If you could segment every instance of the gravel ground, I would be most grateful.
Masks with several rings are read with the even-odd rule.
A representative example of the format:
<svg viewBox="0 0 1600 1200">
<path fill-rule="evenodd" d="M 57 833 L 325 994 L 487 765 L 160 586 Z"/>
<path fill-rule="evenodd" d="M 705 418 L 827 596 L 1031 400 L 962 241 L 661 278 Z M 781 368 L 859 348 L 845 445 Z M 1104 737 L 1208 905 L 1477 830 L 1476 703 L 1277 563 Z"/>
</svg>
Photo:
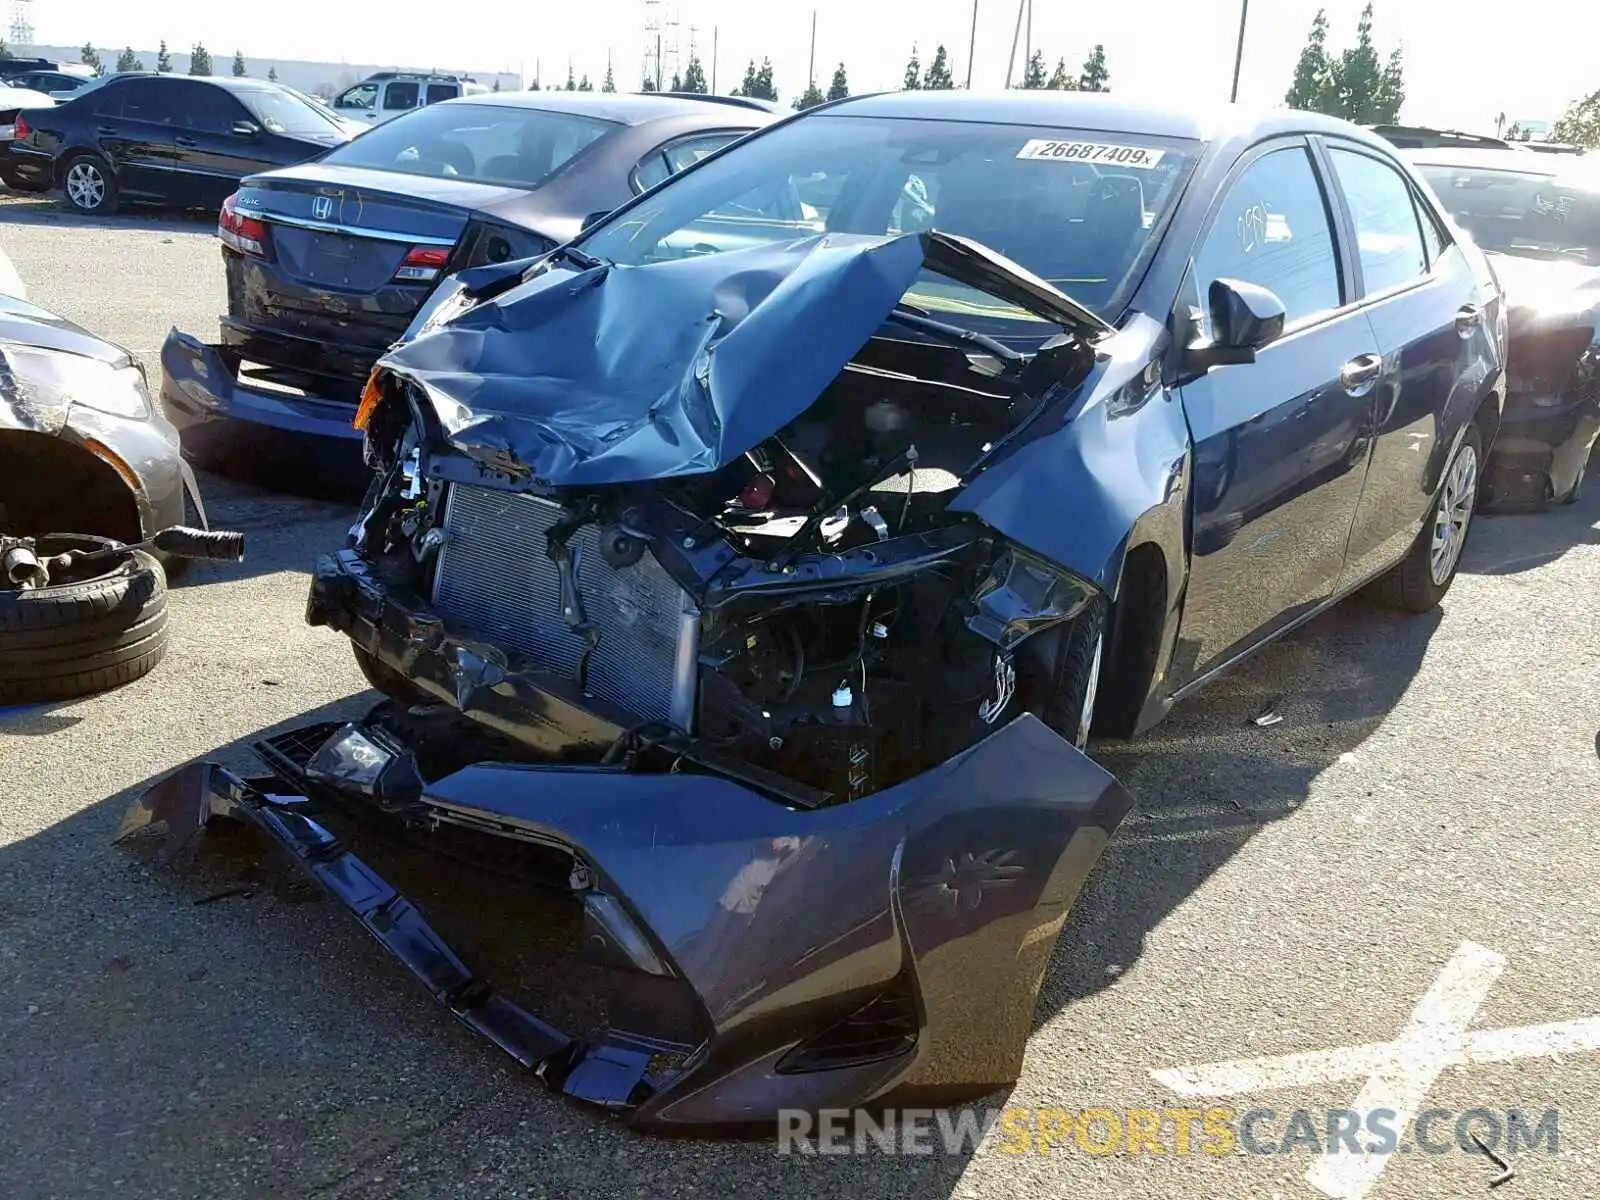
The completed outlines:
<svg viewBox="0 0 1600 1200">
<path fill-rule="evenodd" d="M 1048 1154 L 1009 1155 L 998 1129 L 977 1154 L 778 1156 L 772 1145 L 650 1140 L 553 1097 L 450 1022 L 341 915 L 240 855 L 191 875 L 152 870 L 108 844 L 129 801 L 148 781 L 198 756 L 248 766 L 248 742 L 278 724 L 356 712 L 369 699 L 341 638 L 302 624 L 307 563 L 341 537 L 350 512 L 338 503 L 278 497 L 207 477 L 215 520 L 247 531 L 251 557 L 241 568 L 202 565 L 174 593 L 172 654 L 152 676 L 111 695 L 0 716 L 0 1196 L 315 1197 L 688 1196 L 1310 1196 L 1311 1155 L 1087 1154 L 1069 1143 Z M 1461 576 L 1440 612 L 1408 620 L 1349 603 L 1259 656 L 1137 743 L 1094 748 L 1141 799 L 1078 903 L 1046 978 L 1022 1081 L 994 1105 L 1116 1109 L 1192 1105 L 1151 1078 L 1164 1067 L 1391 1041 L 1463 940 L 1496 950 L 1507 962 L 1472 1023 L 1484 1030 L 1600 1015 L 1599 901 L 1592 815 L 1600 776 L 1600 639 L 1589 607 L 1600 590 L 1600 490 L 1578 505 L 1543 515 L 1478 522 Z M 83 222 L 35 201 L 0 201 L 0 240 L 39 302 L 127 345 L 151 362 L 169 325 L 209 333 L 223 297 L 217 250 L 206 223 L 138 218 Z M 1600 1135 L 1600 1052 L 1576 1052 L 1442 1070 L 1423 1107 L 1559 1110 L 1561 1152 L 1521 1151 L 1505 1197 L 1593 1196 Z M 1480 1154 L 1395 1154 L 1370 1194 L 1383 1199 L 1481 1194 L 1496 1171 Z M 1350 1106 L 1365 1077 L 1222 1100 L 1241 1109 Z M 251 894 L 196 904 L 243 879 Z M 1283 721 L 1261 728 L 1249 719 L 1271 706 Z"/>
</svg>

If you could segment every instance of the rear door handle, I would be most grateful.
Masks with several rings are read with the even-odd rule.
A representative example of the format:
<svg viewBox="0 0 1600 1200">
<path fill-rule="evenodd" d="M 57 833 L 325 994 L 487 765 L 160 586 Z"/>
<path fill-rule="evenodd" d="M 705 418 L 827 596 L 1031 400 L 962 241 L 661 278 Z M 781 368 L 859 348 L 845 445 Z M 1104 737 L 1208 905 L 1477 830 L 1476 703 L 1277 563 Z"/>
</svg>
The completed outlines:
<svg viewBox="0 0 1600 1200">
<path fill-rule="evenodd" d="M 1360 397 L 1369 393 L 1378 381 L 1382 371 L 1382 358 L 1375 354 L 1367 354 L 1348 361 L 1342 369 L 1340 377 L 1343 388 L 1351 397 Z"/>
<path fill-rule="evenodd" d="M 174 144 L 181 148 L 194 148 L 197 144 L 196 140 L 192 138 L 179 136 L 174 138 Z"/>
<path fill-rule="evenodd" d="M 114 127 L 102 125 L 96 128 L 96 132 L 99 136 L 108 137 L 116 135 L 119 131 Z"/>
<path fill-rule="evenodd" d="M 1459 334 L 1464 337 L 1470 336 L 1482 323 L 1483 311 L 1481 307 L 1475 304 L 1469 304 L 1461 307 L 1458 311 L 1455 318 L 1455 326 Z"/>
</svg>

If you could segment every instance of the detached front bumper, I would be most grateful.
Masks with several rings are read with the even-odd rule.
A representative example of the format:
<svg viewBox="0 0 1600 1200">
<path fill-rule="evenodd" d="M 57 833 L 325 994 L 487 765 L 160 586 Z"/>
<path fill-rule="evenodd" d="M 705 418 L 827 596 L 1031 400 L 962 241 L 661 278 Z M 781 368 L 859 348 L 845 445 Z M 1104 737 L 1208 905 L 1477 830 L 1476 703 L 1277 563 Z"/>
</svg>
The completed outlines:
<svg viewBox="0 0 1600 1200">
<path fill-rule="evenodd" d="M 1484 505 L 1486 509 L 1535 507 L 1572 497 L 1582 480 L 1600 428 L 1600 383 L 1593 383 L 1574 397 L 1546 404 L 1527 394 L 1509 395 L 1485 468 L 1483 481 Z"/>
<path fill-rule="evenodd" d="M 571 856 L 570 886 L 585 907 L 585 939 L 619 970 L 625 995 L 670 982 L 693 1015 L 687 1043 L 650 1026 L 574 1038 L 486 990 L 411 905 L 327 832 L 314 813 L 332 785 L 268 742 L 265 751 L 282 782 L 256 789 L 208 764 L 192 765 L 145 793 L 132 824 L 166 823 L 170 848 L 180 851 L 212 816 L 240 817 L 271 838 L 344 905 L 458 1017 L 567 1095 L 629 1112 L 632 1123 L 655 1130 L 770 1127 L 780 1110 L 958 1102 L 1009 1085 L 1018 1074 L 1042 976 L 1071 905 L 1132 800 L 1115 780 L 1033 716 L 1025 714 L 924 774 L 851 803 L 801 809 L 734 779 L 711 773 L 650 773 L 587 763 L 475 763 L 428 781 L 397 818 L 437 836 L 468 837 L 489 856 L 514 841 Z M 349 551 L 318 562 L 310 618 L 341 629 L 417 684 L 487 725 L 537 724 L 570 748 L 578 721 L 600 742 L 615 725 L 544 679 L 449 633 L 420 607 L 391 597 Z M 415 757 L 389 734 L 390 753 L 414 766 Z M 339 789 L 339 803 L 376 804 Z"/>
</svg>

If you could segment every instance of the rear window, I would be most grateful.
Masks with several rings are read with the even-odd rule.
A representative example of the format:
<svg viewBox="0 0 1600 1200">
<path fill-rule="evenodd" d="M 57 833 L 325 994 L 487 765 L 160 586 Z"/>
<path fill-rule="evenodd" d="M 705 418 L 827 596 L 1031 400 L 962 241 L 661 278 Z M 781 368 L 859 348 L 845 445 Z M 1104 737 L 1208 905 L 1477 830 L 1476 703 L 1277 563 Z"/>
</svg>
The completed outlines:
<svg viewBox="0 0 1600 1200">
<path fill-rule="evenodd" d="M 446 103 L 427 106 L 374 128 L 322 159 L 325 163 L 376 169 L 427 177 L 451 178 L 534 189 L 609 133 L 621 127 L 617 123 L 572 114 L 497 105 Z"/>
<path fill-rule="evenodd" d="M 1541 173 L 1423 164 L 1417 168 L 1433 188 L 1448 213 L 1484 249 L 1524 257 L 1568 260 L 1600 266 L 1600 181 L 1569 181 Z"/>
</svg>

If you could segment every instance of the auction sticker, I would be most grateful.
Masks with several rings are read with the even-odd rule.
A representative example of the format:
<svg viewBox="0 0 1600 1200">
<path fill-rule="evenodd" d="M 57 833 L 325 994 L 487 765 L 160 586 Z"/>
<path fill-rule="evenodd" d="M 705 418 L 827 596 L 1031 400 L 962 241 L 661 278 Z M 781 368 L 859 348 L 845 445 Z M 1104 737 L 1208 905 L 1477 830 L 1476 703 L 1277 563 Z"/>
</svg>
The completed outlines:
<svg viewBox="0 0 1600 1200">
<path fill-rule="evenodd" d="M 1017 159 L 1081 162 L 1120 166 L 1138 169 L 1152 169 L 1161 162 L 1165 152 L 1156 148 L 1078 141 L 1069 141 L 1046 139 L 1033 139 L 1028 141 L 1016 155 Z"/>
</svg>

